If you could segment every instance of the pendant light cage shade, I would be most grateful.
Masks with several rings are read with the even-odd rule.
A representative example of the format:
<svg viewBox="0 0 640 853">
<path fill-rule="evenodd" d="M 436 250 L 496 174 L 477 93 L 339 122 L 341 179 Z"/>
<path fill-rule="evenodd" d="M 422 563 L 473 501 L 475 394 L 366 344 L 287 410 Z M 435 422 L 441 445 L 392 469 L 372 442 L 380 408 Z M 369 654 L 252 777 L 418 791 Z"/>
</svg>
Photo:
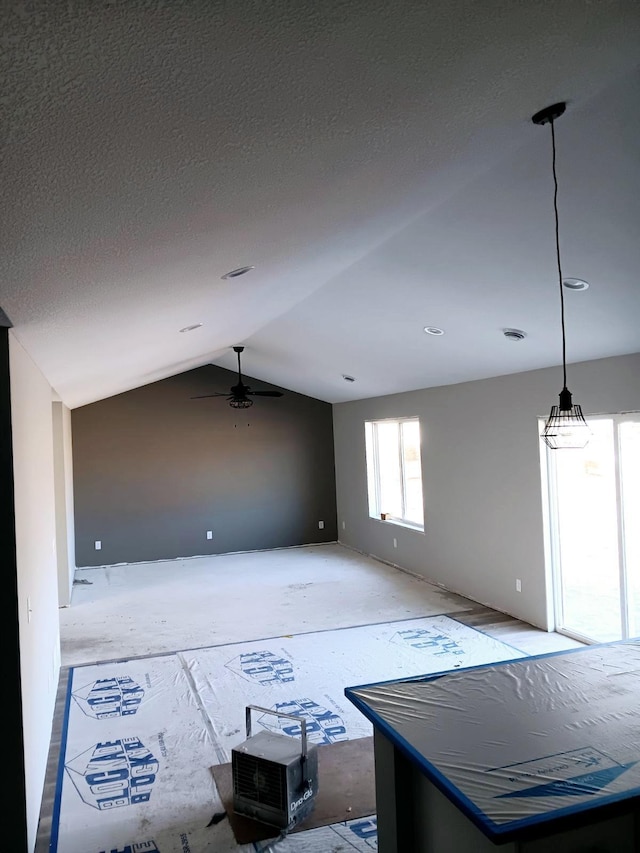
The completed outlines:
<svg viewBox="0 0 640 853">
<path fill-rule="evenodd" d="M 565 386 L 560 394 L 559 405 L 552 407 L 551 412 L 546 422 L 542 435 L 544 442 L 552 449 L 582 449 L 587 445 L 592 433 L 583 415 L 581 406 L 572 404 L 572 395 Z"/>
<path fill-rule="evenodd" d="M 552 449 L 583 449 L 588 443 L 592 433 L 583 415 L 581 405 L 573 405 L 569 411 L 562 410 L 559 406 L 553 406 L 546 422 L 542 436 L 546 445 Z"/>
</svg>

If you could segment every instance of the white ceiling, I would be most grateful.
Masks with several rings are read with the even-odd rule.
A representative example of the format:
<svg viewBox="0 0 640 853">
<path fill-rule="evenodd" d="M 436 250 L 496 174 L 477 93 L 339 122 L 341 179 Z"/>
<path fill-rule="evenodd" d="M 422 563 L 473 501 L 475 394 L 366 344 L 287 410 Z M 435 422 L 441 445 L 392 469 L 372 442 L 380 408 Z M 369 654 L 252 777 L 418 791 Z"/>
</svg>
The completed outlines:
<svg viewBox="0 0 640 853">
<path fill-rule="evenodd" d="M 551 366 L 561 361 L 559 299 L 555 268 L 549 128 L 531 124 L 532 113 L 560 99 L 570 103 L 557 125 L 560 221 L 564 274 L 589 280 L 590 290 L 566 295 L 569 362 L 640 350 L 640 4 L 635 0 L 541 0 L 532 3 L 507 0 L 291 0 L 58 2 L 3 3 L 0 24 L 2 171 L 0 305 L 13 321 L 16 334 L 64 401 L 72 408 L 210 362 L 234 369 L 233 344 L 244 344 L 243 367 L 248 375 L 332 402 Z M 242 278 L 223 282 L 221 274 L 247 263 L 257 268 Z M 521 344 L 504 340 L 503 327 L 521 328 L 529 334 Z M 447 334 L 437 338 L 423 334 L 423 325 L 442 326 Z M 203 327 L 182 335 L 178 329 L 196 322 Z"/>
</svg>

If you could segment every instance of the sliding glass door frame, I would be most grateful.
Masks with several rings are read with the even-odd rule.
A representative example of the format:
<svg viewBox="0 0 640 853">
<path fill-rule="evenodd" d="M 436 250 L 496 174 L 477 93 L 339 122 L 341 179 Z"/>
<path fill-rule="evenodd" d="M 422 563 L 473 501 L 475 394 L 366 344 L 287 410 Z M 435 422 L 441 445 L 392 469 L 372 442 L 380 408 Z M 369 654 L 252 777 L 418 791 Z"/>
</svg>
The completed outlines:
<svg viewBox="0 0 640 853">
<path fill-rule="evenodd" d="M 543 468 L 543 491 L 546 495 L 545 507 L 546 513 L 545 525 L 546 529 L 548 558 L 550 562 L 550 579 L 552 587 L 553 610 L 555 631 L 585 643 L 597 642 L 565 625 L 558 507 L 557 454 L 571 451 L 555 450 L 545 447 L 542 454 Z M 626 562 L 623 471 L 621 470 L 620 425 L 626 422 L 640 422 L 640 412 L 626 412 L 617 414 L 602 414 L 587 417 L 588 422 L 599 421 L 611 421 L 613 426 L 613 442 L 615 485 L 615 507 L 617 522 L 617 546 L 619 581 L 619 597 L 621 637 L 626 640 L 630 635 L 629 582 Z M 541 420 L 540 433 L 545 423 Z"/>
<path fill-rule="evenodd" d="M 614 426 L 613 434 L 614 448 L 614 458 L 616 485 L 616 515 L 618 522 L 618 555 L 620 578 L 620 598 L 621 618 L 622 638 L 626 640 L 629 636 L 629 613 L 628 576 L 626 562 L 624 528 L 623 495 L 622 491 L 623 487 L 622 478 L 620 446 L 620 424 L 624 416 L 613 416 Z"/>
</svg>

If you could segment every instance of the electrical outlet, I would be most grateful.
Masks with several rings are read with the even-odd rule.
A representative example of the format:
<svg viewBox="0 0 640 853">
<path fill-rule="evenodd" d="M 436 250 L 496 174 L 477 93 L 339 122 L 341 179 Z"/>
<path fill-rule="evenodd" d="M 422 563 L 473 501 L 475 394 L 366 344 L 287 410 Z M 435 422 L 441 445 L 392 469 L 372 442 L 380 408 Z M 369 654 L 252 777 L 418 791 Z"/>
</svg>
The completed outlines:
<svg viewBox="0 0 640 853">
<path fill-rule="evenodd" d="M 346 524 L 344 520 L 342 522 L 342 528 L 343 530 L 346 529 Z"/>
<path fill-rule="evenodd" d="M 521 580 L 520 579 L 516 579 L 516 590 L 517 592 L 521 592 L 522 590 Z"/>
<path fill-rule="evenodd" d="M 207 540 L 212 540 L 213 536 L 213 532 L 211 530 L 207 530 L 209 531 L 206 531 L 206 536 Z"/>
<path fill-rule="evenodd" d="M 319 521 L 318 524 L 318 528 L 322 530 L 323 528 L 324 530 L 324 521 Z"/>
<path fill-rule="evenodd" d="M 397 548 L 397 539 L 395 538 L 393 538 L 393 547 L 394 549 Z"/>
<path fill-rule="evenodd" d="M 101 550 L 102 546 L 101 540 L 95 540 L 94 546 L 95 544 L 95 550 L 97 550 L 97 551 Z"/>
</svg>

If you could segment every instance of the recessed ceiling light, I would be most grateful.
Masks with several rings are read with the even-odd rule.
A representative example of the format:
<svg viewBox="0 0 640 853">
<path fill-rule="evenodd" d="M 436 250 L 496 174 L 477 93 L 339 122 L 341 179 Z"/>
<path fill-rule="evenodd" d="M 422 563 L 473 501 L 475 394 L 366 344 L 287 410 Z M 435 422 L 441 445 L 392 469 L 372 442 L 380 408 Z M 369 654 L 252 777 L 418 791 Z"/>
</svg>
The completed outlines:
<svg viewBox="0 0 640 853">
<path fill-rule="evenodd" d="M 526 332 L 516 329 L 507 328 L 502 330 L 504 335 L 508 340 L 515 341 L 519 341 L 523 340 L 526 336 Z"/>
<path fill-rule="evenodd" d="M 345 381 L 350 382 L 356 382 L 355 377 L 349 375 L 343 374 L 342 376 Z"/>
<path fill-rule="evenodd" d="M 440 336 L 444 334 L 444 330 L 438 327 L 432 326 L 424 326 L 424 332 L 430 335 L 436 336 Z"/>
<path fill-rule="evenodd" d="M 190 325 L 180 329 L 179 331 L 182 333 L 190 332 L 203 326 L 202 322 L 196 324 Z"/>
<path fill-rule="evenodd" d="M 234 269 L 225 274 L 221 278 L 224 280 L 235 278 L 243 275 L 256 268 L 251 265 L 247 266 L 243 266 L 239 268 Z"/>
<path fill-rule="evenodd" d="M 563 278 L 563 284 L 565 288 L 574 291 L 581 291 L 585 290 L 589 288 L 589 283 L 584 280 L 579 279 L 575 278 Z"/>
</svg>

